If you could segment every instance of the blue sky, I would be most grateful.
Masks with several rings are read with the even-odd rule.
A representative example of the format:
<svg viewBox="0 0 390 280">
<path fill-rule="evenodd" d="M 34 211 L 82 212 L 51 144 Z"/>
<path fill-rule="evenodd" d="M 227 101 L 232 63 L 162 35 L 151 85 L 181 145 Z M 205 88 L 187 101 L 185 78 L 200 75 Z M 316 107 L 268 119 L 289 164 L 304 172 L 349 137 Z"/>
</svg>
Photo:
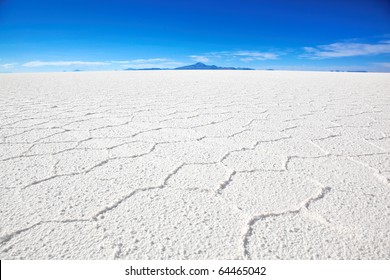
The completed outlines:
<svg viewBox="0 0 390 280">
<path fill-rule="evenodd" d="M 384 0 L 225 0 L 221 1 L 187 0 L 54 0 L 0 0 L 0 72 L 24 72 L 88 70 L 109 70 L 131 68 L 159 67 L 170 68 L 200 62 L 222 66 L 252 67 L 258 69 L 305 70 L 361 70 L 390 72 L 390 0 Z"/>
</svg>

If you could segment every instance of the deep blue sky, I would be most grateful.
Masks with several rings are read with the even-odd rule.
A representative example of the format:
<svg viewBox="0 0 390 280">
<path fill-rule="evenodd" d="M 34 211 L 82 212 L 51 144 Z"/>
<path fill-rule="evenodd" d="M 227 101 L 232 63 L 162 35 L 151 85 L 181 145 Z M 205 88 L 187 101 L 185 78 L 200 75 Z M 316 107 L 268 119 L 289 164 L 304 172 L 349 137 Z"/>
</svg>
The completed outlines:
<svg viewBox="0 0 390 280">
<path fill-rule="evenodd" d="M 224 66 L 239 66 L 260 69 L 272 68 L 277 69 L 327 70 L 332 69 L 351 70 L 390 71 L 390 0 L 226 0 L 222 1 L 188 0 L 104 0 L 0 0 L 0 72 L 58 71 L 79 69 L 88 70 L 121 69 L 128 67 L 174 67 L 199 61 Z"/>
</svg>

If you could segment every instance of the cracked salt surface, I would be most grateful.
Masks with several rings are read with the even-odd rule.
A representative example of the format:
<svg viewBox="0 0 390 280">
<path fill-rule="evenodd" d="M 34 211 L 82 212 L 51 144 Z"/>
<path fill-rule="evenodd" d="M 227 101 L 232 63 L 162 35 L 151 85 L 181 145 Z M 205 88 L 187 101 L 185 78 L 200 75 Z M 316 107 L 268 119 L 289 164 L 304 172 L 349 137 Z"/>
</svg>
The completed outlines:
<svg viewBox="0 0 390 280">
<path fill-rule="evenodd" d="M 238 71 L 164 71 L 136 72 L 123 72 L 16 74 L 0 74 L 0 170 L 0 258 L 5 259 L 390 259 L 390 104 L 390 81 L 389 74 Z"/>
</svg>

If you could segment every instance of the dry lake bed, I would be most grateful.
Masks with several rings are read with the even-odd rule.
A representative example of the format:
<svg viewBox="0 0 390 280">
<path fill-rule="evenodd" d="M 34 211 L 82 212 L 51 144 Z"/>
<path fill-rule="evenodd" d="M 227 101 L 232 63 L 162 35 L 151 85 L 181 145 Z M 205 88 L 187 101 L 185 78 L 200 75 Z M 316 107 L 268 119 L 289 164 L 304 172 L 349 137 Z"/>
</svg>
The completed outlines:
<svg viewBox="0 0 390 280">
<path fill-rule="evenodd" d="M 114 72 L 43 73 L 31 74 L 0 74 L 0 259 L 390 259 L 390 74 L 361 73 L 250 71 L 118 71 Z"/>
</svg>

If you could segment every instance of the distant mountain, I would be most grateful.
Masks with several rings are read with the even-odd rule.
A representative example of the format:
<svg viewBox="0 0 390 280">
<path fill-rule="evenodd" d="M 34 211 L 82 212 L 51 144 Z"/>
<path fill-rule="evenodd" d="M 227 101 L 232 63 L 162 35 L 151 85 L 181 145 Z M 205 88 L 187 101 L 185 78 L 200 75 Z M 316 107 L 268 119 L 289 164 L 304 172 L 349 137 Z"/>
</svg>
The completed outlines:
<svg viewBox="0 0 390 280">
<path fill-rule="evenodd" d="M 220 68 L 214 65 L 207 65 L 203 63 L 199 62 L 198 63 L 191 65 L 184 66 L 175 68 L 175 70 L 216 70 Z"/>
<path fill-rule="evenodd" d="M 360 73 L 365 73 L 369 71 L 363 70 L 329 70 L 332 72 L 353 72 L 351 73 L 355 72 Z"/>
<path fill-rule="evenodd" d="M 137 69 L 140 70 L 165 70 L 161 68 L 143 68 L 141 69 Z"/>
<path fill-rule="evenodd" d="M 134 71 L 149 70 L 171 70 L 167 68 L 137 68 L 139 69 L 135 68 L 128 68 L 123 70 L 130 71 Z"/>
<path fill-rule="evenodd" d="M 207 65 L 203 63 L 199 62 L 198 63 L 191 65 L 184 66 L 175 68 L 174 69 L 164 68 L 142 68 L 138 69 L 132 68 L 123 69 L 128 71 L 135 70 L 182 70 L 255 70 L 251 68 L 231 67 L 221 67 L 214 65 Z"/>
<path fill-rule="evenodd" d="M 199 62 L 198 63 L 191 65 L 184 66 L 180 67 L 174 68 L 174 70 L 255 70 L 251 68 L 245 68 L 237 67 L 239 68 L 233 67 L 221 67 L 214 65 L 207 65 L 203 63 Z"/>
</svg>

